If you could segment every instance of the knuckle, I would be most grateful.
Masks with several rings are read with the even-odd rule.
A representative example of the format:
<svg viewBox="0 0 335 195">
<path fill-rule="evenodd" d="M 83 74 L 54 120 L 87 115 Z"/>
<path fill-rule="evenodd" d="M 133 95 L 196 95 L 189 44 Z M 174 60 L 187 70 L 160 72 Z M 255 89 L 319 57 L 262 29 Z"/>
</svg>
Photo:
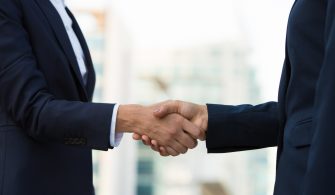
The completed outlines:
<svg viewBox="0 0 335 195">
<path fill-rule="evenodd" d="M 183 154 L 187 153 L 188 149 L 186 149 L 181 153 Z"/>
<path fill-rule="evenodd" d="M 197 127 L 194 132 L 195 132 L 195 136 L 198 138 L 202 137 L 201 136 L 201 132 Z"/>
<path fill-rule="evenodd" d="M 197 147 L 198 143 L 196 140 L 194 143 L 194 148 Z"/>
<path fill-rule="evenodd" d="M 186 154 L 187 148 L 185 147 L 180 147 L 179 152 L 180 153 L 184 154 L 185 152 Z"/>
<path fill-rule="evenodd" d="M 196 147 L 196 143 L 194 141 L 191 145 L 190 149 L 194 149 Z"/>
</svg>

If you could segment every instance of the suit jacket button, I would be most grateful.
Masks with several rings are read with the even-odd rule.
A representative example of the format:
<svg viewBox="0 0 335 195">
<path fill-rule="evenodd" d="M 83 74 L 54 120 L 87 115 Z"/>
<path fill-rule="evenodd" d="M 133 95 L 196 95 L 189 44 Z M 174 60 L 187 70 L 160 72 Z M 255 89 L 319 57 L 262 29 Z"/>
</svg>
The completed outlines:
<svg viewBox="0 0 335 195">
<path fill-rule="evenodd" d="M 81 146 L 82 145 L 86 145 L 86 139 L 85 138 L 81 138 L 80 141 Z"/>
</svg>

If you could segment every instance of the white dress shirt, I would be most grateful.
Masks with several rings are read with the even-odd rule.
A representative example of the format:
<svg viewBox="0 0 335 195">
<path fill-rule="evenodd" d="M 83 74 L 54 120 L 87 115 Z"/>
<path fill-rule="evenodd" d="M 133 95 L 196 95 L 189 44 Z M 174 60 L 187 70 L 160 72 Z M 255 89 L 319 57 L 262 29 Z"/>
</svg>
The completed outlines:
<svg viewBox="0 0 335 195">
<path fill-rule="evenodd" d="M 64 0 L 50 0 L 53 5 L 56 9 L 60 16 L 64 24 L 67 33 L 69 38 L 76 57 L 79 67 L 84 83 L 85 85 L 87 82 L 87 69 L 85 63 L 85 58 L 83 50 L 79 41 L 72 27 L 72 20 L 67 13 L 65 8 L 65 4 Z M 115 132 L 116 122 L 117 113 L 119 106 L 117 103 L 114 107 L 113 114 L 111 121 L 110 141 L 110 145 L 113 147 L 117 147 L 120 143 L 123 135 L 123 133 L 117 133 Z"/>
</svg>

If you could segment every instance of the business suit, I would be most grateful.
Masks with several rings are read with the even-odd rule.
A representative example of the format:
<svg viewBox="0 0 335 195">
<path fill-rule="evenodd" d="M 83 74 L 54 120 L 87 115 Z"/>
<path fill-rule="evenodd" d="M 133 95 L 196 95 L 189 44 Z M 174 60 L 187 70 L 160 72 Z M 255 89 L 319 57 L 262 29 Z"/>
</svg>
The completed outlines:
<svg viewBox="0 0 335 195">
<path fill-rule="evenodd" d="M 76 194 L 85 195 L 94 195 L 94 189 L 92 183 L 92 174 L 91 149 L 107 150 L 110 146 L 109 140 L 111 120 L 113 113 L 114 104 L 103 104 L 91 103 L 95 80 L 95 75 L 89 52 L 83 36 L 75 19 L 69 10 L 67 11 L 73 21 L 73 28 L 80 42 L 85 55 L 87 72 L 87 82 L 85 86 L 79 70 L 75 55 L 61 19 L 49 0 L 0 0 L 0 118 L 0 195 L 19 195 L 26 194 L 31 195 L 72 195 Z"/>
<path fill-rule="evenodd" d="M 255 106 L 249 105 L 229 106 L 208 104 L 209 119 L 207 137 L 207 147 L 209 152 L 228 152 L 260 148 L 272 146 L 278 146 L 276 183 L 274 195 L 326 195 L 335 193 L 332 186 L 335 175 L 335 171 L 333 167 L 335 163 L 335 150 L 334 146 L 335 130 L 335 118 L 333 113 L 335 109 L 335 7 L 335 0 L 296 0 L 293 6 L 288 23 L 286 47 L 286 56 L 279 89 L 278 102 L 270 102 Z"/>
</svg>

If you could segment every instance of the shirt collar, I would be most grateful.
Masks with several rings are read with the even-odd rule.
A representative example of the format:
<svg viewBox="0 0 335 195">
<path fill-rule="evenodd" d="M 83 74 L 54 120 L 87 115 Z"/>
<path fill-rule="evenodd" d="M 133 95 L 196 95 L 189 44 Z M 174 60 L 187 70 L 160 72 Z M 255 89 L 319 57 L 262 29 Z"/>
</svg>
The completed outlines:
<svg viewBox="0 0 335 195">
<path fill-rule="evenodd" d="M 50 0 L 53 4 L 57 5 L 61 5 L 65 7 L 65 0 Z"/>
</svg>

